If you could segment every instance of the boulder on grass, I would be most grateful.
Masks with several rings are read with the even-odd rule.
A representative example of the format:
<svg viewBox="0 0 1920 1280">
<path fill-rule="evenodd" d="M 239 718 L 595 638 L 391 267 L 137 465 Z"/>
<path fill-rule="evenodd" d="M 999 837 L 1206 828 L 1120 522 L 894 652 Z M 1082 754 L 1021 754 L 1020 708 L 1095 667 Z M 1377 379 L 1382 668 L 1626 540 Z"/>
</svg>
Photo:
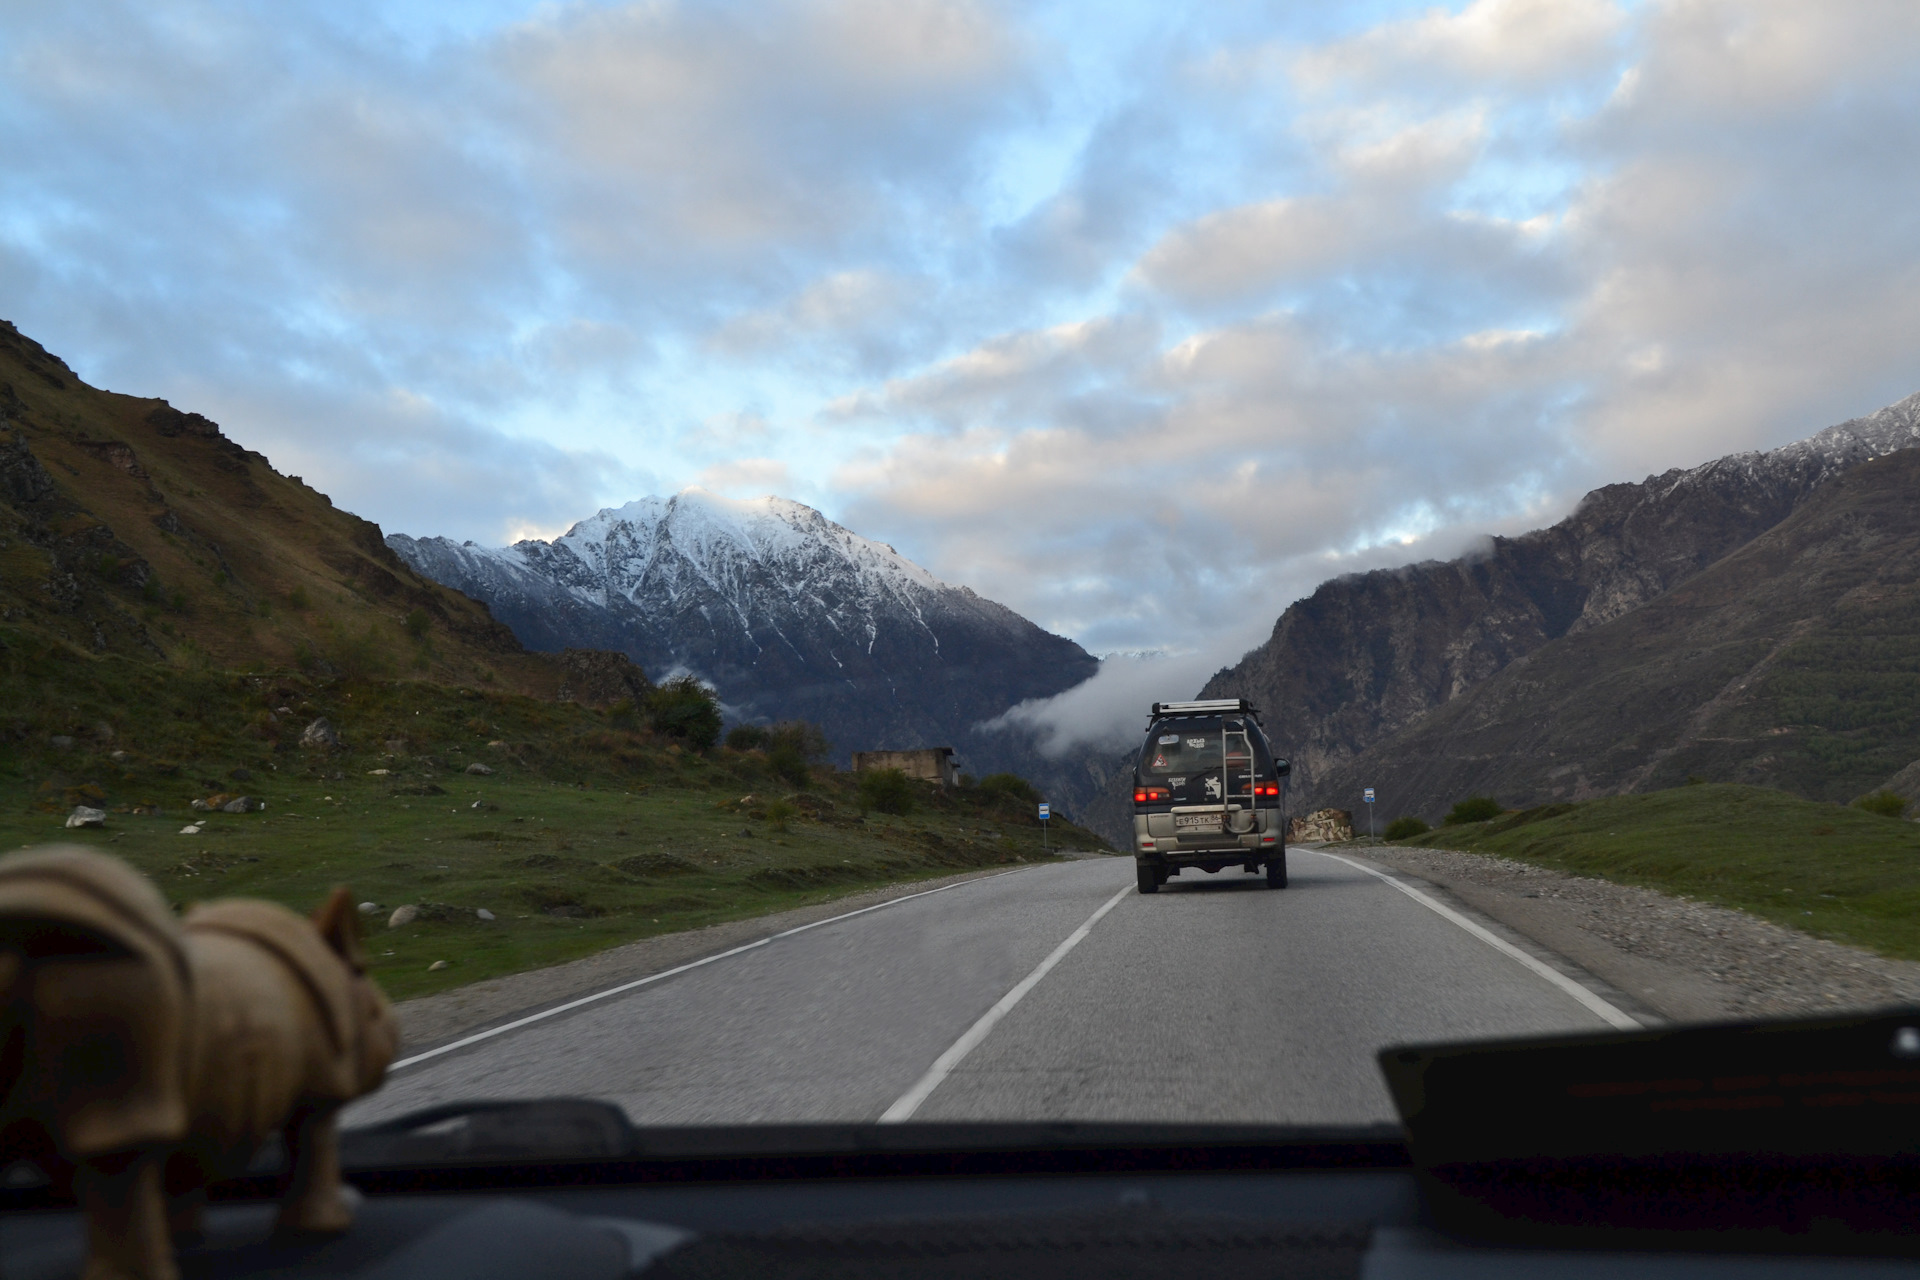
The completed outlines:
<svg viewBox="0 0 1920 1280">
<path fill-rule="evenodd" d="M 340 736 L 327 719 L 321 716 L 310 723 L 301 734 L 299 745 L 304 748 L 315 749 L 337 749 L 343 745 Z"/>
<path fill-rule="evenodd" d="M 69 815 L 64 825 L 68 828 L 99 828 L 104 827 L 107 814 L 104 810 L 82 805 L 75 807 Z"/>
</svg>

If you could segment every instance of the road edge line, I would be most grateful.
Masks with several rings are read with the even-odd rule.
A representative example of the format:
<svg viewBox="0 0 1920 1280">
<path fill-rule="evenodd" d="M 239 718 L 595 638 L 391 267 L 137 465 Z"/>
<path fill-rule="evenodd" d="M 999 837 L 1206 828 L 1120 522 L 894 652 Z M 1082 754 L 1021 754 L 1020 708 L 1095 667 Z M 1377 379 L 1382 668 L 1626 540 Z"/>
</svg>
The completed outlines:
<svg viewBox="0 0 1920 1280">
<path fill-rule="evenodd" d="M 898 1123 L 908 1120 L 949 1075 L 987 1036 L 1000 1021 L 1072 950 L 1089 935 L 1093 927 L 1125 897 L 1136 890 L 1128 885 L 1114 894 L 1027 975 L 1004 995 L 937 1059 L 923 1076 L 879 1117 L 879 1123 Z"/>
<path fill-rule="evenodd" d="M 580 997 L 553 1007 L 465 1037 L 394 1062 L 386 1069 L 388 1074 L 575 1009 L 769 944 L 774 941 L 808 930 L 951 889 L 1014 873 L 1010 871 L 960 881 L 900 897 L 784 931 L 638 979 Z"/>
<path fill-rule="evenodd" d="M 1337 861 L 1373 876 L 1405 894 L 1493 948 L 1508 956 L 1560 989 L 1615 1028 L 1622 1030 L 1644 1030 L 1644 1024 L 1572 979 L 1425 893 L 1379 870 L 1339 855 L 1317 850 L 1302 850 Z"/>
</svg>

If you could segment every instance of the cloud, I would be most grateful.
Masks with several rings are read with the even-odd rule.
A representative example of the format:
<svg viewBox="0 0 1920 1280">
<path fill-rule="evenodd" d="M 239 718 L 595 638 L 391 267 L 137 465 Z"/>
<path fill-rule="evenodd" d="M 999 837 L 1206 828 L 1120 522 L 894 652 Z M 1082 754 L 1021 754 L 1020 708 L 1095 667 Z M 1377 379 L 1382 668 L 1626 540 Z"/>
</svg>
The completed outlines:
<svg viewBox="0 0 1920 1280">
<path fill-rule="evenodd" d="M 830 0 L 812 4 L 636 4 L 548 11 L 510 31 L 494 55 L 503 78 L 521 94 L 517 118 L 528 125 L 526 160 L 553 201 L 562 251 L 593 271 L 683 278 L 686 271 L 740 273 L 740 284 L 779 284 L 786 252 L 845 244 L 850 237 L 912 234 L 899 214 L 901 196 L 934 200 L 967 176 L 969 134 L 1021 97 L 1019 42 L 990 8 L 960 0 Z"/>
<path fill-rule="evenodd" d="M 829 273 L 770 306 L 744 311 L 727 318 L 706 340 L 712 349 L 745 363 L 799 359 L 864 375 L 884 374 L 927 346 L 940 327 L 926 305 L 926 295 L 938 292 L 939 283 L 929 279 L 911 280 L 875 270 L 862 269 Z"/>
<path fill-rule="evenodd" d="M 1457 11 L 1435 7 L 1415 17 L 1384 22 L 1354 36 L 1301 52 L 1294 63 L 1294 73 L 1313 88 L 1338 83 L 1358 83 L 1373 89 L 1404 85 L 1406 78 L 1441 78 L 1483 90 L 1491 86 L 1541 87 L 1603 66 L 1629 20 L 1625 9 L 1607 0 L 1475 0 Z"/>
<path fill-rule="evenodd" d="M 701 357 L 783 361 L 810 377 L 883 372 L 940 337 L 923 297 L 940 292 L 915 265 L 948 208 L 964 205 L 980 139 L 1029 99 L 1021 35 L 992 7 L 960 0 L 797 0 L 769 5 L 645 3 L 539 8 L 518 21 L 393 30 L 402 15 L 293 3 L 269 13 L 178 4 L 35 8 L 0 18 L 0 141 L 11 175 L 0 209 L 0 279 L 11 317 L 105 385 L 161 395 L 226 418 L 239 439 L 302 461 L 344 503 L 416 529 L 451 510 L 462 534 L 549 520 L 555 500 L 588 512 L 664 462 L 678 471 L 669 492 L 714 458 L 672 448 L 706 422 L 763 418 L 788 389 L 742 394 Z M 376 410 L 404 392 L 436 406 L 430 417 Z M 500 460 L 485 478 L 439 456 Z M 355 420 L 318 422 L 322 407 Z M 359 422 L 381 427 L 363 446 Z"/>
<path fill-rule="evenodd" d="M 784 461 L 768 458 L 747 458 L 709 467 L 702 471 L 696 481 L 698 486 L 731 497 L 741 498 L 769 495 L 779 496 L 791 492 L 791 478 L 788 465 Z"/>
</svg>

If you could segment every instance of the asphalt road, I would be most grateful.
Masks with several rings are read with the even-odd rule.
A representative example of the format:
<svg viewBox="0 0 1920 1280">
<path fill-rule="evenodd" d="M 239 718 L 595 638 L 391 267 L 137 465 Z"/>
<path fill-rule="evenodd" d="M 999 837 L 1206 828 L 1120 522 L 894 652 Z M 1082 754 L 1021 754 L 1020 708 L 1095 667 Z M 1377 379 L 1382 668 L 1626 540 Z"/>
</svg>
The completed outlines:
<svg viewBox="0 0 1920 1280">
<path fill-rule="evenodd" d="M 1151 897 L 1134 894 L 1132 859 L 1099 859 L 1033 868 L 966 883 L 791 935 L 405 1067 L 345 1116 L 351 1125 L 458 1098 L 587 1095 L 617 1099 L 636 1122 L 666 1124 L 881 1119 L 1025 1119 L 1251 1120 L 1296 1123 L 1367 1123 L 1394 1117 L 1372 1055 L 1391 1042 L 1602 1029 L 1602 1017 L 1525 964 L 1367 872 L 1310 850 L 1291 850 L 1292 888 L 1270 892 L 1258 875 L 1187 873 Z M 1058 952 L 1104 906 L 1110 907 L 1064 955 Z"/>
</svg>

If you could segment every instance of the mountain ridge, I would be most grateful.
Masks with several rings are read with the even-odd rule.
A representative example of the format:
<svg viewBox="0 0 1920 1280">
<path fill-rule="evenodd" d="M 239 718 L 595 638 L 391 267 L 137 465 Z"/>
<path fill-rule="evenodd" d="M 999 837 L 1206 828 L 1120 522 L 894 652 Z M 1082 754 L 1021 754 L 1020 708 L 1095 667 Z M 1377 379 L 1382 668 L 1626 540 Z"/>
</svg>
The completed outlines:
<svg viewBox="0 0 1920 1280">
<path fill-rule="evenodd" d="M 66 363 L 9 322 L 0 321 L 0 621 L 18 645 L 47 646 L 83 661 L 113 656 L 172 666 L 389 670 L 450 683 L 486 683 L 551 698 L 564 674 L 561 664 L 529 653 L 474 601 L 415 574 L 385 546 L 378 526 L 340 508 L 299 478 L 277 472 L 265 456 L 227 437 L 216 422 L 158 399 L 120 394 L 88 386 Z"/>
<path fill-rule="evenodd" d="M 1887 453 L 1832 478 L 1783 521 L 1638 610 L 1550 642 L 1331 771 L 1321 785 L 1336 796 L 1375 785 L 1388 818 L 1408 813 L 1435 818 L 1453 801 L 1477 791 L 1521 807 L 1677 786 L 1691 779 L 1760 785 L 1843 803 L 1878 786 L 1920 756 L 1920 504 L 1920 448 Z"/>
<path fill-rule="evenodd" d="M 849 530 L 802 503 L 774 496 L 735 501 L 694 487 L 669 497 L 650 496 L 594 513 L 552 540 L 526 539 L 501 549 L 443 538 L 390 534 L 386 543 L 417 571 L 481 601 L 532 650 L 549 651 L 569 646 L 621 650 L 657 678 L 687 671 L 714 685 L 731 718 L 749 723 L 802 718 L 821 724 L 839 751 L 952 745 L 972 772 L 1058 773 L 1011 735 L 975 734 L 972 728 L 1026 699 L 1051 696 L 1092 676 L 1099 662 L 1069 639 L 1050 634 L 996 601 L 942 581 L 889 546 Z M 1061 778 L 1063 804 L 1075 786 Z"/>
<path fill-rule="evenodd" d="M 1247 696 L 1266 709 L 1269 725 L 1296 762 L 1296 794 L 1304 804 L 1347 803 L 1351 797 L 1326 791 L 1320 784 L 1349 761 L 1551 641 L 1614 621 L 1642 607 L 1778 524 L 1837 475 L 1920 442 L 1920 393 L 1863 417 L 1849 420 L 1774 450 L 1745 452 L 1592 491 L 1562 522 L 1513 538 L 1493 538 L 1485 553 L 1332 579 L 1283 612 L 1268 640 L 1206 682 L 1200 697 Z"/>
</svg>

